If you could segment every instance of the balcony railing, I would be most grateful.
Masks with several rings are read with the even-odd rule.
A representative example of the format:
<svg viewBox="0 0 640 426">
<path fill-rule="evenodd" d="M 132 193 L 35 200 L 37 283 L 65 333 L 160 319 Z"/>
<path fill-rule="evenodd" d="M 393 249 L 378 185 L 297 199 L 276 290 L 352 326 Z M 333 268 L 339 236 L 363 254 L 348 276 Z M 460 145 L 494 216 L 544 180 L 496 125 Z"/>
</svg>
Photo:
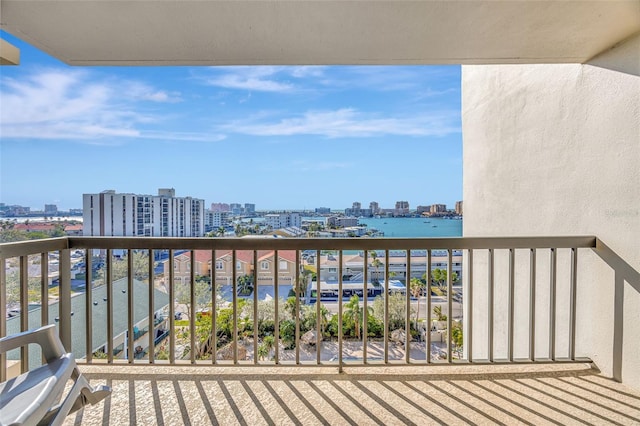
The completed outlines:
<svg viewBox="0 0 640 426">
<path fill-rule="evenodd" d="M 577 362 L 589 361 L 576 351 L 576 328 L 579 252 L 596 248 L 597 238 L 590 236 L 573 237 L 388 239 L 279 239 L 70 237 L 0 244 L 0 336 L 55 322 L 63 342 L 82 363 L 118 364 L 297 365 L 380 365 Z M 278 285 L 270 286 L 268 298 L 260 288 L 258 258 L 267 255 L 272 261 L 273 284 L 280 280 L 278 264 L 286 252 L 296 260 L 291 297 L 287 303 Z M 241 258 L 248 262 L 250 287 L 259 284 L 243 296 L 240 269 L 232 267 L 229 288 L 220 288 L 214 261 L 225 254 L 234 266 Z M 159 314 L 167 318 L 168 327 L 151 331 L 143 360 L 134 348 L 134 339 L 117 340 L 124 335 L 134 336 L 134 326 L 144 320 L 157 326 Z M 322 297 L 324 282 L 322 263 L 329 255 L 337 260 L 338 273 L 336 299 Z M 175 282 L 175 257 L 179 252 L 190 255 L 189 284 Z M 407 252 L 404 283 L 395 279 L 390 267 L 389 252 Z M 58 254 L 60 284 L 50 286 L 48 270 L 50 253 Z M 434 280 L 433 253 L 446 254 L 446 276 Z M 346 257 L 352 274 L 358 261 L 362 262 L 361 283 L 343 281 Z M 37 356 L 24 347 L 16 357 L 21 370 L 26 371 Z M 114 348 L 127 344 L 127 359 L 114 359 Z M 458 283 L 452 268 L 460 252 L 463 260 Z M 0 358 L 0 375 L 5 377 L 11 355 Z M 167 274 L 159 273 L 159 262 L 166 262 Z M 188 318 L 178 319 L 185 310 L 189 312 Z M 29 310 L 35 300 L 40 306 Z M 72 273 L 83 278 L 72 280 Z"/>
</svg>

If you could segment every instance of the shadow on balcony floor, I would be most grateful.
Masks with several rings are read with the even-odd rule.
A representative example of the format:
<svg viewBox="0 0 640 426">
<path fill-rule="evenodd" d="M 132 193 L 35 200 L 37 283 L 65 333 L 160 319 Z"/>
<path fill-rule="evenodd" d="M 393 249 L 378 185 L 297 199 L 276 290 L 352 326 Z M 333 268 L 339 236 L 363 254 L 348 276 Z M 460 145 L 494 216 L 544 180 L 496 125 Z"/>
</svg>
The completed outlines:
<svg viewBox="0 0 640 426">
<path fill-rule="evenodd" d="M 94 384 L 106 384 L 114 388 L 111 399 L 66 418 L 66 425 L 78 424 L 145 425 L 213 424 L 232 425 L 293 424 L 306 425 L 321 424 L 384 425 L 427 424 L 606 424 L 623 425 L 640 424 L 640 393 L 602 376 L 588 365 L 551 365 L 424 367 L 345 367 L 343 375 L 334 367 L 251 367 L 85 366 L 81 368 Z"/>
</svg>

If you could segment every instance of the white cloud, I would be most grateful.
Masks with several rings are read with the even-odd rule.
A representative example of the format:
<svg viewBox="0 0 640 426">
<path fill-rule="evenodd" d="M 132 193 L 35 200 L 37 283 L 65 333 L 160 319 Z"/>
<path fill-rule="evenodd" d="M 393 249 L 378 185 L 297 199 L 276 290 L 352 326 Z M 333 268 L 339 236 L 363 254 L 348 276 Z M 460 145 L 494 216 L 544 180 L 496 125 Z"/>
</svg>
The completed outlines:
<svg viewBox="0 0 640 426">
<path fill-rule="evenodd" d="M 57 139 L 76 140 L 88 143 L 120 143 L 119 138 L 150 138 L 170 140 L 216 141 L 225 137 L 220 135 L 151 131 L 145 129 L 143 124 L 161 122 L 163 117 L 145 112 L 139 102 L 176 102 L 180 100 L 179 94 L 162 91 L 143 83 L 127 81 L 112 81 L 108 79 L 100 79 L 86 71 L 50 69 L 27 75 L 21 80 L 3 78 L 0 87 L 0 97 L 2 101 L 0 112 L 0 133 L 3 138 Z"/>
<path fill-rule="evenodd" d="M 362 113 L 350 108 L 329 111 L 309 111 L 301 115 L 285 118 L 270 122 L 263 119 L 254 118 L 235 122 L 220 128 L 231 132 L 259 136 L 279 136 L 312 135 L 324 136 L 330 138 L 367 137 L 392 135 L 405 136 L 443 136 L 455 133 L 460 133 L 459 116 L 456 112 L 442 112 L 431 114 L 423 114 L 406 117 L 382 117 L 376 114 Z"/>
<path fill-rule="evenodd" d="M 296 84 L 295 79 L 314 78 L 318 78 L 322 76 L 324 71 L 324 67 L 316 66 L 298 66 L 294 67 L 290 66 L 235 66 L 233 67 L 220 67 L 212 68 L 214 75 L 206 78 L 205 80 L 208 85 L 230 89 L 266 92 L 290 92 L 300 90 L 300 86 Z"/>
<path fill-rule="evenodd" d="M 230 89 L 235 89 L 268 92 L 285 92 L 293 90 L 294 86 L 290 83 L 278 81 L 272 77 L 279 72 L 277 67 L 225 67 L 222 74 L 211 77 L 206 80 L 207 84 L 214 86 Z M 221 70 L 216 67 L 216 71 Z"/>
</svg>

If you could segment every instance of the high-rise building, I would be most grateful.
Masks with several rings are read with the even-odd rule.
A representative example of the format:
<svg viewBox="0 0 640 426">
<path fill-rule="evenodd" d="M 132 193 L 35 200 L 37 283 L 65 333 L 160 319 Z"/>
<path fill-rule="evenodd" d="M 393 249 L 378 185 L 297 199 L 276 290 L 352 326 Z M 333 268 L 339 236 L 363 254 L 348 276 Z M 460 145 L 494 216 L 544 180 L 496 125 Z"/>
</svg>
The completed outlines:
<svg viewBox="0 0 640 426">
<path fill-rule="evenodd" d="M 57 205 L 53 204 L 45 204 L 44 207 L 44 213 L 47 214 L 57 214 L 58 210 L 58 209 Z"/>
<path fill-rule="evenodd" d="M 370 202 L 369 207 L 372 216 L 378 215 L 380 210 L 379 205 L 379 203 L 375 201 L 371 201 L 373 202 Z"/>
<path fill-rule="evenodd" d="M 395 209 L 394 214 L 396 216 L 405 216 L 409 214 L 409 202 L 407 201 L 397 201 L 395 205 Z"/>
<path fill-rule="evenodd" d="M 463 201 L 457 201 L 455 207 L 455 211 L 457 215 L 463 215 Z"/>
<path fill-rule="evenodd" d="M 204 200 L 190 197 L 175 197 L 175 189 L 160 189 L 157 196 L 126 193 L 117 193 L 113 190 L 104 191 L 98 194 L 83 194 L 83 235 L 88 236 L 139 236 L 162 237 L 198 237 L 204 235 Z"/>
<path fill-rule="evenodd" d="M 345 215 L 347 216 L 351 216 L 358 217 L 362 216 L 362 212 L 361 203 L 359 202 L 353 202 L 352 207 L 350 208 L 345 209 Z"/>
<path fill-rule="evenodd" d="M 447 209 L 445 204 L 432 204 L 430 208 L 430 212 L 431 214 L 442 213 L 446 212 Z"/>
<path fill-rule="evenodd" d="M 255 204 L 249 203 L 245 203 L 244 206 L 244 214 L 249 215 L 251 215 L 255 213 Z"/>
<path fill-rule="evenodd" d="M 239 215 L 243 213 L 243 209 L 241 204 L 237 203 L 232 203 L 228 206 L 230 207 L 230 212 L 235 215 Z"/>
<path fill-rule="evenodd" d="M 225 203 L 212 203 L 211 206 L 211 211 L 216 212 L 228 212 L 230 211 L 230 207 L 229 204 Z"/>
</svg>

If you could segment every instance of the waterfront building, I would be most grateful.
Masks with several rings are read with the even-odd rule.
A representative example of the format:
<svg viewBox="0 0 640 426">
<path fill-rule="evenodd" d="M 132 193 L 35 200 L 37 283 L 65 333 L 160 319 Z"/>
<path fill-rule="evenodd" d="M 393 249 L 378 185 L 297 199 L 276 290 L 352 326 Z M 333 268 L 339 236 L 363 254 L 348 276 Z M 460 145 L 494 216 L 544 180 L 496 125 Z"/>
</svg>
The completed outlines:
<svg viewBox="0 0 640 426">
<path fill-rule="evenodd" d="M 319 208 L 315 208 L 315 213 L 320 214 L 329 214 L 331 213 L 331 209 L 327 207 L 317 207 Z"/>
<path fill-rule="evenodd" d="M 362 216 L 362 212 L 361 203 L 359 202 L 354 202 L 351 208 L 349 208 L 345 209 L 345 215 L 348 216 L 353 216 L 358 217 Z"/>
<path fill-rule="evenodd" d="M 232 203 L 228 206 L 230 207 L 230 212 L 234 215 L 240 215 L 243 213 L 243 209 L 241 204 L 237 203 Z"/>
<path fill-rule="evenodd" d="M 430 206 L 430 212 L 431 214 L 435 214 L 446 213 L 447 209 L 445 204 L 434 204 Z"/>
<path fill-rule="evenodd" d="M 327 218 L 326 223 L 326 227 L 349 227 L 358 226 L 359 222 L 358 218 L 354 217 L 346 217 L 332 216 Z"/>
<path fill-rule="evenodd" d="M 294 212 L 292 213 L 283 213 L 269 214 L 265 215 L 265 224 L 275 230 L 283 228 L 288 228 L 292 227 L 301 228 L 301 214 Z"/>
<path fill-rule="evenodd" d="M 397 201 L 395 205 L 394 215 L 400 217 L 405 216 L 409 214 L 409 202 L 407 201 Z"/>
<path fill-rule="evenodd" d="M 373 216 L 378 215 L 380 210 L 379 203 L 375 201 L 373 201 L 369 203 L 370 216 Z"/>
<path fill-rule="evenodd" d="M 455 213 L 460 216 L 464 215 L 463 214 L 463 201 L 457 201 L 455 207 Z"/>
<path fill-rule="evenodd" d="M 204 200 L 190 197 L 175 197 L 175 189 L 159 189 L 157 196 L 126 193 L 118 193 L 114 190 L 107 190 L 97 194 L 83 194 L 83 236 L 130 236 L 199 237 L 204 235 Z"/>
<path fill-rule="evenodd" d="M 45 215 L 54 215 L 58 213 L 58 209 L 57 205 L 53 204 L 45 204 L 44 207 L 44 211 Z"/>
</svg>

